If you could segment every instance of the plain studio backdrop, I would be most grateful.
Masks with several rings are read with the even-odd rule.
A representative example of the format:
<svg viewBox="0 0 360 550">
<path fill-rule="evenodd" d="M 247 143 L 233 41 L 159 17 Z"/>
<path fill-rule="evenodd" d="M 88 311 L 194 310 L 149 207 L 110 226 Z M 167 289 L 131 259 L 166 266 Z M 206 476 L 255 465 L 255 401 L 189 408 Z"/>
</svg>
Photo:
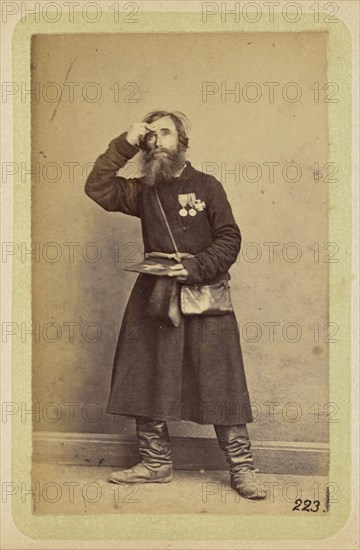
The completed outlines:
<svg viewBox="0 0 360 550">
<path fill-rule="evenodd" d="M 108 213 L 84 194 L 85 178 L 97 157 L 106 150 L 108 143 L 154 108 L 185 112 L 192 124 L 188 157 L 195 168 L 213 173 L 223 184 L 242 233 L 243 251 L 230 271 L 233 302 L 238 320 L 249 391 L 253 403 L 255 422 L 250 426 L 251 438 L 257 441 L 327 443 L 329 414 L 328 399 L 328 342 L 335 327 L 328 327 L 328 258 L 334 250 L 324 248 L 328 240 L 327 163 L 328 146 L 326 93 L 323 88 L 327 80 L 327 33 L 299 33 L 188 34 L 34 35 L 32 46 L 32 83 L 36 93 L 32 98 L 32 217 L 32 237 L 39 253 L 33 264 L 33 322 L 39 325 L 33 341 L 33 399 L 40 412 L 33 426 L 37 432 L 80 434 L 134 434 L 134 425 L 106 413 L 114 353 L 122 316 L 136 275 L 122 270 L 127 263 L 141 260 L 142 247 L 140 221 L 120 213 Z M 187 422 L 170 422 L 170 434 L 193 437 L 214 437 L 212 426 L 200 426 Z M 136 175 L 136 165 L 131 163 L 124 175 Z M 209 334 L 203 337 L 227 338 L 232 335 Z"/>
</svg>

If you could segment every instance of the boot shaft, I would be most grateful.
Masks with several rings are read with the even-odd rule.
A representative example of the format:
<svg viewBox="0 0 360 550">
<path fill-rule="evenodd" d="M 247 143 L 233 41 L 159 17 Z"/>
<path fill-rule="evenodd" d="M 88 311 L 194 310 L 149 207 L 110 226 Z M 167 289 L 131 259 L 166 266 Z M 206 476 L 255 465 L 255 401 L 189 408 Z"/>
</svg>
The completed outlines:
<svg viewBox="0 0 360 550">
<path fill-rule="evenodd" d="M 171 465 L 171 442 L 166 422 L 145 417 L 136 417 L 136 429 L 139 446 L 139 453 L 144 463 L 150 468 L 155 469 L 160 467 L 165 464 Z"/>
<path fill-rule="evenodd" d="M 253 460 L 251 452 L 251 444 L 246 425 L 245 423 L 240 425 L 231 425 L 233 426 L 217 425 L 214 426 L 220 448 L 224 451 L 226 459 L 230 467 L 230 472 L 233 475 L 242 470 L 254 470 Z"/>
</svg>

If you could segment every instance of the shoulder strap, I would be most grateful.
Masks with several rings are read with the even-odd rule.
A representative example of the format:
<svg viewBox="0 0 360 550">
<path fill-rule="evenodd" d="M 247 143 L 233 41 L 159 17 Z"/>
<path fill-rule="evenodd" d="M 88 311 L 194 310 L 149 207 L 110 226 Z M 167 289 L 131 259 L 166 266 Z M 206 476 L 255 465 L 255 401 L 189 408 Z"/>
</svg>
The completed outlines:
<svg viewBox="0 0 360 550">
<path fill-rule="evenodd" d="M 169 234 L 175 251 L 178 259 L 178 261 L 180 261 L 179 252 L 172 232 L 169 224 L 164 210 L 159 196 L 155 187 L 154 190 L 159 206 L 161 212 L 163 217 Z"/>
</svg>

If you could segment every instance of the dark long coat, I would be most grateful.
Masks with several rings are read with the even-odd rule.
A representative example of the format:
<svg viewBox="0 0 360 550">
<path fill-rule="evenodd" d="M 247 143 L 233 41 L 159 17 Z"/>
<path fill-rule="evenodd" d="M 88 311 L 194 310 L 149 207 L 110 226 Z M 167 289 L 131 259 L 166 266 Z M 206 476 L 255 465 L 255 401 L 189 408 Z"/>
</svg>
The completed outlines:
<svg viewBox="0 0 360 550">
<path fill-rule="evenodd" d="M 148 301 L 157 277 L 140 273 L 137 279 L 126 308 L 114 358 L 110 395 L 107 412 L 125 415 L 139 415 L 159 419 L 182 419 L 204 424 L 237 424 L 251 422 L 252 418 L 237 324 L 234 313 L 217 316 L 183 316 L 179 327 L 147 316 Z M 241 236 L 222 185 L 213 177 L 198 171 L 188 161 L 182 174 L 168 183 L 157 185 L 157 190 L 180 252 L 192 253 L 194 257 L 182 261 L 189 274 L 187 283 L 213 283 L 224 275 L 235 261 L 240 250 Z M 108 150 L 98 158 L 86 182 L 85 193 L 107 211 L 117 211 L 140 218 L 145 252 L 174 252 L 153 188 L 145 185 L 141 178 L 127 179 L 116 176 L 117 171 L 140 150 L 127 142 L 125 133 L 110 143 Z M 205 203 L 205 208 L 194 215 L 180 216 L 179 194 L 195 193 L 195 198 Z"/>
</svg>

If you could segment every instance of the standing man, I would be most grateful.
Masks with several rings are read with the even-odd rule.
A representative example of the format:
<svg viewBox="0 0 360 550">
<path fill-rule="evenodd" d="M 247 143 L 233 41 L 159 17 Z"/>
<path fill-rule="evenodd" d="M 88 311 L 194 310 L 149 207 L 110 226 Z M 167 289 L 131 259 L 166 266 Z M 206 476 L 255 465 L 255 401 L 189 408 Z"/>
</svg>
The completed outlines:
<svg viewBox="0 0 360 550">
<path fill-rule="evenodd" d="M 156 277 L 150 274 L 139 274 L 131 294 L 124 316 L 114 359 L 110 395 L 107 412 L 135 417 L 141 462 L 129 469 L 112 473 L 110 481 L 117 483 L 160 483 L 172 481 L 172 467 L 170 443 L 166 420 L 182 420 L 214 425 L 220 448 L 224 451 L 230 470 L 231 487 L 247 499 L 263 499 L 266 494 L 257 477 L 252 458 L 246 424 L 252 420 L 236 318 L 232 310 L 221 314 L 183 315 L 179 309 L 173 316 L 170 307 L 167 317 L 158 313 L 159 305 L 166 302 L 170 288 L 176 288 L 175 303 L 179 301 L 180 285 L 208 285 L 229 279 L 228 270 L 237 258 L 241 243 L 241 236 L 223 187 L 215 178 L 195 169 L 186 158 L 188 139 L 186 132 L 186 117 L 180 112 L 154 111 L 110 143 L 108 150 L 98 158 L 85 186 L 85 193 L 107 211 L 115 211 L 138 217 L 141 221 L 145 255 L 172 258 L 174 254 L 174 241 L 182 259 L 170 267 L 166 277 Z M 118 177 L 116 172 L 141 150 L 142 177 L 130 179 Z M 126 338 L 130 328 L 136 332 L 135 338 Z"/>
</svg>

